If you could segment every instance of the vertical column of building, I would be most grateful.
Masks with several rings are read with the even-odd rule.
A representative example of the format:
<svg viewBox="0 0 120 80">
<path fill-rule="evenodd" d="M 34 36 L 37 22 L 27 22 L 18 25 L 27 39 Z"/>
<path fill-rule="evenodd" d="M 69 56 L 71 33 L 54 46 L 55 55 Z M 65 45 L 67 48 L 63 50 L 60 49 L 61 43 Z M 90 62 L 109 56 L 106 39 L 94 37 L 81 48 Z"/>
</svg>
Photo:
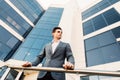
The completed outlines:
<svg viewBox="0 0 120 80">
<path fill-rule="evenodd" d="M 68 2 L 64 5 L 63 4 L 64 10 L 59 26 L 62 27 L 63 31 L 63 33 L 62 40 L 66 42 L 70 43 L 73 53 L 73 54 L 75 58 L 75 69 L 80 69 L 85 68 L 85 59 L 84 55 L 85 57 L 84 50 L 84 44 L 83 40 L 84 42 L 83 38 L 82 25 L 81 12 L 79 7 L 76 1 L 78 0 L 71 0 Z M 79 80 L 80 78 L 80 76 L 76 74 L 66 74 L 67 76 L 66 75 L 66 80 Z"/>
</svg>

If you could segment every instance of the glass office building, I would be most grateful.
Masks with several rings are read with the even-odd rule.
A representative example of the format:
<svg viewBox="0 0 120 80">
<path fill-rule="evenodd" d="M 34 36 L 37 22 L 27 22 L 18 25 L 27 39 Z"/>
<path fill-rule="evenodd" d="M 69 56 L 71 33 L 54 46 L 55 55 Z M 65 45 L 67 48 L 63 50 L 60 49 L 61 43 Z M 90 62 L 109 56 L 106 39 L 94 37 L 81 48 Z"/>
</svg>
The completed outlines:
<svg viewBox="0 0 120 80">
<path fill-rule="evenodd" d="M 32 62 L 41 51 L 47 43 L 51 42 L 52 40 L 51 29 L 52 31 L 53 27 L 60 26 L 63 30 L 63 35 L 61 40 L 70 43 L 73 54 L 75 58 L 75 69 L 81 69 L 100 70 L 98 71 L 103 70 L 107 71 L 111 70 L 115 71 L 119 70 L 120 62 L 120 8 L 120 0 L 99 0 L 89 6 L 86 9 L 82 10 L 80 8 L 77 4 L 76 0 L 70 0 L 64 4 L 53 4 L 48 7 L 49 8 L 45 10 L 42 5 L 37 2 L 40 0 L 0 0 L 0 61 L 3 61 L 5 63 L 9 63 L 13 65 L 19 65 L 20 62 L 23 62 L 28 61 Z M 66 74 L 66 80 L 119 80 L 119 78 L 117 77 L 104 76 L 92 75 L 75 75 L 68 73 L 70 74 Z M 33 71 L 28 72 L 23 70 L 23 72 L 25 72 L 24 76 L 24 80 L 32 80 L 36 79 L 37 72 Z M 0 69 L 0 77 L 2 77 L 3 73 L 7 70 L 5 69 Z M 19 74 L 19 71 L 13 71 L 16 75 L 14 75 L 11 80 L 15 80 L 15 78 L 17 74 Z M 0 63 L 1 66 L 1 62 Z"/>
<path fill-rule="evenodd" d="M 117 26 L 115 26 L 117 27 L 112 29 L 91 37 L 84 40 L 85 45 L 86 59 L 87 64 L 85 65 L 90 66 L 92 66 L 102 64 L 108 63 L 109 62 L 118 61 L 120 60 L 119 56 L 120 58 L 120 46 L 118 41 L 115 40 L 120 37 L 119 35 L 120 33 L 119 29 L 119 25 Z M 120 21 L 120 14 L 115 8 L 111 8 L 98 15 L 84 22 L 83 23 L 83 30 L 84 36 L 88 35 L 92 33 L 101 30 L 99 29 L 104 29 L 104 28 L 109 26 L 110 25 L 111 25 Z M 110 0 L 102 0 L 102 1 L 98 3 L 94 6 L 83 12 L 83 17 L 86 16 L 88 16 L 87 19 L 89 16 L 87 15 L 91 14 L 90 16 L 94 15 L 96 13 L 100 13 L 98 12 L 118 2 L 120 0 L 114 0 L 116 1 Z M 108 6 L 100 6 L 101 3 L 101 5 L 108 4 L 110 5 Z M 97 9 L 97 11 L 93 8 L 96 8 L 97 5 L 99 9 Z M 85 11 L 86 12 L 89 11 L 89 13 L 85 15 Z M 95 11 L 97 12 L 92 12 Z M 91 10 L 90 12 L 89 10 Z"/>
<path fill-rule="evenodd" d="M 29 20 L 35 24 L 36 22 L 37 24 L 37 22 L 40 18 L 41 16 L 44 12 L 43 8 L 42 8 L 36 0 L 10 0 L 10 2 L 14 4 L 14 6 L 18 8 L 28 19 L 29 17 Z"/>
<path fill-rule="evenodd" d="M 49 7 L 45 12 L 38 22 L 35 27 L 30 33 L 27 37 L 23 44 L 21 44 L 21 45 L 17 51 L 16 52 L 14 56 L 13 57 L 14 59 L 28 61 L 32 62 L 41 51 L 46 43 L 48 43 L 52 41 L 52 36 L 51 29 L 52 31 L 53 27 L 58 26 L 63 10 L 63 8 L 61 8 Z"/>
<path fill-rule="evenodd" d="M 85 52 L 86 68 L 95 69 L 99 67 L 102 69 L 103 69 L 103 67 L 107 70 L 112 70 L 112 69 L 108 67 L 113 66 L 119 66 L 120 56 L 120 39 L 119 41 L 120 35 L 120 10 L 115 6 L 118 6 L 120 2 L 120 0 L 102 0 L 98 2 L 82 12 L 82 24 L 84 40 Z M 120 78 L 111 77 L 107 76 L 108 77 L 100 76 L 88 76 L 86 77 L 84 76 L 80 78 L 83 80 L 110 80 L 108 79 L 115 80 L 120 79 Z"/>
<path fill-rule="evenodd" d="M 33 26 L 31 26 L 20 14 L 19 15 L 15 9 L 14 11 L 14 7 L 10 6 L 7 2 L 8 1 L 10 0 L 8 0 L 0 0 L 0 21 L 1 19 L 2 23 L 0 23 L 0 60 L 4 60 L 2 61 L 9 59 L 14 53 L 19 46 L 22 41 L 17 38 L 16 38 L 14 34 L 10 34 L 12 33 L 9 29 L 9 31 L 4 28 L 5 26 L 6 28 L 6 26 L 2 24 L 6 24 L 8 27 L 9 28 L 10 28 L 18 34 L 24 39 L 25 39 L 25 38 L 33 28 Z M 13 1 L 15 0 L 11 0 L 10 1 L 15 4 L 12 5 L 17 5 L 16 8 L 17 6 L 19 10 L 20 7 L 20 10 L 24 15 L 28 17 L 28 19 L 33 20 L 32 22 L 34 23 L 40 18 L 44 11 L 42 7 L 35 1 L 37 0 L 32 0 L 29 2 L 28 0 L 28 2 L 25 0 L 25 1 L 17 0 Z M 34 16 L 34 18 L 30 18 L 33 16 Z M 32 2 L 31 3 L 31 4 L 28 3 Z M 31 6 L 35 5 L 34 6 L 34 7 Z M 18 2 L 20 1 L 20 3 Z M 21 5 L 18 5 L 19 4 Z M 27 11 L 28 10 L 30 11 Z M 28 15 L 30 16 L 27 16 Z"/>
</svg>

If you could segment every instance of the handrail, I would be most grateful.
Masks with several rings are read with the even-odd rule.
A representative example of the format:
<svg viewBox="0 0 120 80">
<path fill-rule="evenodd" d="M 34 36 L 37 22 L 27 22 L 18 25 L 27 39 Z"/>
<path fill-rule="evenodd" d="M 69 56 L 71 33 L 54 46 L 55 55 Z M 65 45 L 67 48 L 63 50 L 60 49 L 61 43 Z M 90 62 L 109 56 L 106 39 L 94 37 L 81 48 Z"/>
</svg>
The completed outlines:
<svg viewBox="0 0 120 80">
<path fill-rule="evenodd" d="M 57 72 L 71 73 L 76 74 L 81 74 L 94 75 L 108 76 L 113 76 L 120 77 L 120 72 L 118 71 L 110 71 L 100 70 L 96 70 L 84 69 L 80 69 L 76 70 L 78 69 L 72 70 L 67 70 L 62 68 L 58 68 L 44 67 L 27 67 L 13 66 L 7 66 L 9 70 L 10 69 L 14 69 L 25 70 L 29 70 L 40 71 L 44 71 Z"/>
<path fill-rule="evenodd" d="M 87 69 L 83 69 L 75 70 L 77 69 L 73 70 L 67 70 L 62 68 L 58 68 L 44 67 L 27 67 L 13 66 L 8 66 L 9 68 L 14 69 L 28 70 L 42 71 L 49 71 L 53 72 L 51 71 L 55 72 L 59 72 L 72 73 L 82 74 L 95 75 L 109 76 L 113 76 L 120 77 L 120 72 L 118 71 L 112 71 L 98 70 L 93 70 Z"/>
</svg>

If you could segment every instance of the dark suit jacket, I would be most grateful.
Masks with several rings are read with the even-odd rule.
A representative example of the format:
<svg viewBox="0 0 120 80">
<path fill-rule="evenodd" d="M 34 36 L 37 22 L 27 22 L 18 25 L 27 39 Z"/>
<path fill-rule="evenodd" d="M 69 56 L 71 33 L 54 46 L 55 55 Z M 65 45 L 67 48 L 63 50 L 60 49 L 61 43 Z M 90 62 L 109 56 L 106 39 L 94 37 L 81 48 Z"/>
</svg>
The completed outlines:
<svg viewBox="0 0 120 80">
<path fill-rule="evenodd" d="M 74 58 L 69 44 L 67 43 L 61 42 L 61 40 L 57 47 L 54 53 L 52 53 L 52 45 L 51 47 L 52 43 L 47 44 L 43 50 L 40 55 L 39 54 L 34 62 L 32 62 L 33 67 L 34 66 L 35 66 L 42 62 L 43 58 L 45 57 L 46 58 L 44 64 L 41 66 L 46 67 L 52 67 L 59 68 L 63 68 L 62 64 L 63 65 L 66 57 L 67 61 L 72 63 L 73 65 L 74 63 Z M 55 72 L 51 72 L 52 77 L 56 80 L 65 80 L 65 73 Z M 43 71 L 40 71 L 40 75 L 39 73 L 38 78 L 42 78 L 47 72 Z"/>
</svg>

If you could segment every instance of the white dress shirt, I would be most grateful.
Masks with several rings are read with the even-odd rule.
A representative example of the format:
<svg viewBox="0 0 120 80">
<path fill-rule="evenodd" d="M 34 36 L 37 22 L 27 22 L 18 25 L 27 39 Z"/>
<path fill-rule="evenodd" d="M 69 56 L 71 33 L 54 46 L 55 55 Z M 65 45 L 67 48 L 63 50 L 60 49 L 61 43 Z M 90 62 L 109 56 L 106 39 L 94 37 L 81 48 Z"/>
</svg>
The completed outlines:
<svg viewBox="0 0 120 80">
<path fill-rule="evenodd" d="M 60 42 L 61 41 L 54 42 L 53 40 L 52 42 L 52 53 L 54 53 L 57 47 Z"/>
</svg>

